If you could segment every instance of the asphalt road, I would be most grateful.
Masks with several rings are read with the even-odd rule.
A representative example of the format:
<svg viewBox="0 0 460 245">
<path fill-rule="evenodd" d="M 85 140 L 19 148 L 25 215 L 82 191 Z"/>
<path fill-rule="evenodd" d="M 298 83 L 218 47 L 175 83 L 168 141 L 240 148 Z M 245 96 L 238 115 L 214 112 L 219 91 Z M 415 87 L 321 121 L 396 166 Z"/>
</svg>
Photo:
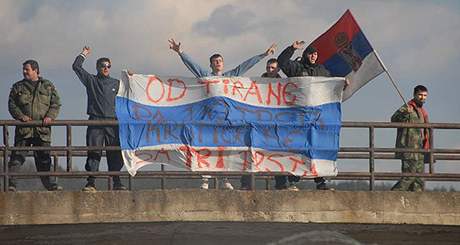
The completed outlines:
<svg viewBox="0 0 460 245">
<path fill-rule="evenodd" d="M 54 225 L 32 225 L 0 226 L 0 244 L 131 244 L 165 244 L 174 245 L 182 244 L 199 245 L 216 244 L 220 245 L 235 244 L 241 245 L 248 244 L 271 244 L 276 245 L 287 244 L 291 245 L 302 244 L 438 244 L 460 244 L 460 226 L 390 225 L 346 224 L 317 224 L 283 223 L 229 222 L 151 222 L 149 223 L 125 223 Z"/>
</svg>

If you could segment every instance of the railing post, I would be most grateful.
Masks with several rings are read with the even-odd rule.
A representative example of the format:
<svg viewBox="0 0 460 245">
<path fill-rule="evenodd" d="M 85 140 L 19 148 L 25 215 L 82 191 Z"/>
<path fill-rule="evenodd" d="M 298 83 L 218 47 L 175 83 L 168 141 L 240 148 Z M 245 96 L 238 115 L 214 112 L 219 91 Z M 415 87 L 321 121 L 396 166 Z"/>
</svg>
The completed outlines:
<svg viewBox="0 0 460 245">
<path fill-rule="evenodd" d="M 72 170 L 72 130 L 71 125 L 67 123 L 66 126 L 66 137 L 67 155 L 67 164 L 66 169 L 67 167 L 67 172 L 71 172 Z"/>
<path fill-rule="evenodd" d="M 164 190 L 165 188 L 165 179 L 164 175 L 162 175 L 162 176 L 160 180 L 160 184 L 161 190 Z M 161 170 L 162 174 L 164 174 L 165 169 L 163 164 L 161 164 Z"/>
<path fill-rule="evenodd" d="M 250 187 L 252 191 L 255 191 L 256 187 L 256 182 L 255 173 L 253 172 L 251 172 L 250 177 Z"/>
<path fill-rule="evenodd" d="M 375 169 L 374 158 L 374 126 L 370 126 L 369 129 L 369 169 L 370 175 L 369 190 L 372 191 L 374 190 L 375 178 L 374 173 Z"/>
<path fill-rule="evenodd" d="M 131 174 L 129 174 L 128 177 L 128 188 L 131 192 L 132 188 L 132 179 L 133 181 Z"/>
<path fill-rule="evenodd" d="M 430 149 L 429 156 L 429 173 L 432 174 L 434 173 L 434 164 L 433 166 L 434 161 L 434 157 L 433 150 L 434 146 L 433 143 L 434 141 L 433 136 L 434 138 L 433 129 L 431 128 L 429 128 L 429 142 L 430 146 L 429 151 Z"/>
<path fill-rule="evenodd" d="M 8 137 L 8 127 L 7 125 L 3 125 L 3 140 L 5 148 L 4 147 L 3 156 L 3 171 L 5 175 L 4 176 L 3 180 L 4 184 L 3 186 L 3 190 L 5 193 L 8 189 L 9 176 L 8 175 L 8 150 L 9 146 Z"/>
</svg>

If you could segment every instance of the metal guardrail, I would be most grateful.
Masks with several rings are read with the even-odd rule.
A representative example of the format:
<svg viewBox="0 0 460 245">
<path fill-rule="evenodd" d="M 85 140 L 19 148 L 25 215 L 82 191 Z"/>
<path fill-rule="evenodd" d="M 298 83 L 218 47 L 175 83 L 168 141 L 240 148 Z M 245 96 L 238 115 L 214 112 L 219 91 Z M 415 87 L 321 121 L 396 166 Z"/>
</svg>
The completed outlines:
<svg viewBox="0 0 460 245">
<path fill-rule="evenodd" d="M 394 180 L 404 176 L 414 176 L 421 177 L 426 180 L 443 181 L 460 181 L 460 174 L 434 173 L 434 161 L 439 160 L 460 160 L 460 149 L 454 149 L 434 148 L 426 150 L 422 149 L 380 148 L 375 148 L 375 128 L 428 128 L 431 134 L 430 145 L 434 145 L 433 129 L 447 129 L 456 130 L 460 129 L 460 123 L 438 123 L 420 124 L 377 122 L 342 122 L 342 128 L 368 128 L 368 147 L 340 147 L 338 159 L 368 159 L 369 172 L 341 172 L 335 177 L 330 178 L 337 180 L 369 180 L 369 190 L 374 190 L 376 180 Z M 20 147 L 10 146 L 9 141 L 8 128 L 15 126 L 42 126 L 41 121 L 27 122 L 20 122 L 13 120 L 0 120 L 0 125 L 3 129 L 3 144 L 0 148 L 0 155 L 3 160 L 3 170 L 0 175 L 3 180 L 3 191 L 7 191 L 9 176 L 25 177 L 52 176 L 57 176 L 69 178 L 80 178 L 88 176 L 89 172 L 73 170 L 73 157 L 85 157 L 88 150 L 117 150 L 121 148 L 114 146 L 100 147 L 72 146 L 72 127 L 91 126 L 114 126 L 119 124 L 114 120 L 91 121 L 85 120 L 57 120 L 48 125 L 53 126 L 62 126 L 66 128 L 66 146 L 34 147 Z M 12 173 L 8 173 L 8 155 L 13 150 L 50 150 L 53 158 L 54 168 L 52 172 Z M 420 174 L 408 173 L 375 172 L 375 159 L 395 159 L 394 152 L 409 152 L 428 153 L 430 157 L 429 172 Z M 242 172 L 201 172 L 167 171 L 162 164 L 160 171 L 139 171 L 135 178 L 160 178 L 161 188 L 164 189 L 166 179 L 197 179 L 204 175 L 214 175 L 214 188 L 218 188 L 217 176 L 224 176 L 236 179 L 241 176 Z M 107 177 L 109 190 L 111 186 L 111 176 L 120 176 L 128 178 L 128 187 L 131 191 L 133 178 L 125 171 L 120 172 L 101 171 L 97 172 L 91 172 L 90 176 Z M 251 173 L 252 180 L 252 189 L 255 189 L 255 179 L 265 179 L 266 189 L 270 189 L 270 183 L 273 173 Z M 59 157 L 66 157 L 66 172 L 56 171 L 59 163 Z"/>
</svg>

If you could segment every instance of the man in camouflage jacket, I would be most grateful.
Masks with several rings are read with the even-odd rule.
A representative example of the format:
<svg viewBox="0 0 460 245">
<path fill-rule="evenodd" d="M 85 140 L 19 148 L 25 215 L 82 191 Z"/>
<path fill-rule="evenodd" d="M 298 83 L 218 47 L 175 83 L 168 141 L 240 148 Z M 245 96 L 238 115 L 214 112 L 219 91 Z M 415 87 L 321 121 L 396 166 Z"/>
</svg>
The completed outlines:
<svg viewBox="0 0 460 245">
<path fill-rule="evenodd" d="M 391 121 L 394 122 L 417 123 L 428 123 L 428 113 L 423 107 L 424 104 L 428 95 L 427 88 L 421 85 L 419 85 L 414 88 L 414 98 L 410 101 L 399 108 L 392 116 Z M 397 128 L 396 148 L 423 149 L 430 149 L 429 140 L 429 130 L 422 128 Z M 423 173 L 424 171 L 425 154 L 423 153 L 397 152 L 396 157 L 402 160 L 402 173 Z M 411 191 L 423 191 L 424 183 L 422 179 L 418 177 L 402 177 L 392 188 L 392 190 Z"/>
<path fill-rule="evenodd" d="M 14 145 L 19 147 L 28 146 L 50 146 L 51 138 L 51 126 L 45 126 L 57 117 L 61 106 L 58 94 L 52 82 L 39 76 L 39 67 L 37 62 L 33 60 L 28 60 L 23 63 L 23 73 L 24 79 L 15 83 L 10 91 L 8 105 L 9 111 L 13 118 L 22 122 L 35 121 L 42 121 L 44 126 L 16 126 L 15 132 Z M 34 151 L 34 158 L 36 167 L 38 171 L 50 171 L 51 165 L 51 160 L 49 151 Z M 10 171 L 17 172 L 24 162 L 28 151 L 13 151 L 8 165 Z M 62 187 L 58 186 L 55 180 L 50 178 L 50 176 L 42 176 L 41 180 L 45 188 L 49 190 L 62 190 Z M 9 191 L 16 191 L 15 178 L 10 178 L 9 185 Z"/>
</svg>

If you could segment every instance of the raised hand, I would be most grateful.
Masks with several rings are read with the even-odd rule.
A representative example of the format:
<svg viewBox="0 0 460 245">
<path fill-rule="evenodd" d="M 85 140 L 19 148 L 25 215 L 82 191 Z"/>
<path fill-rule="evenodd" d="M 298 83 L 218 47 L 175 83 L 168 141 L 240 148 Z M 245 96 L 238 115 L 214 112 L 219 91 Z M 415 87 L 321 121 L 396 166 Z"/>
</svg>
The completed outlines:
<svg viewBox="0 0 460 245">
<path fill-rule="evenodd" d="M 179 53 L 181 53 L 181 51 L 180 47 L 181 43 L 179 42 L 177 42 L 172 38 L 168 40 L 170 49 L 171 49 L 176 52 Z"/>
<path fill-rule="evenodd" d="M 294 43 L 292 45 L 293 48 L 296 49 L 301 49 L 305 43 L 304 41 L 294 41 Z"/>
<path fill-rule="evenodd" d="M 89 46 L 84 46 L 81 53 L 85 56 L 88 56 L 91 52 L 91 50 Z"/>
<path fill-rule="evenodd" d="M 50 121 L 51 123 L 53 119 L 49 117 L 45 117 L 43 120 L 43 124 L 45 124 L 45 125 L 50 123 Z"/>
<path fill-rule="evenodd" d="M 274 54 L 276 47 L 277 47 L 276 43 L 273 43 L 265 52 L 264 54 L 266 55 L 270 55 Z"/>
</svg>

